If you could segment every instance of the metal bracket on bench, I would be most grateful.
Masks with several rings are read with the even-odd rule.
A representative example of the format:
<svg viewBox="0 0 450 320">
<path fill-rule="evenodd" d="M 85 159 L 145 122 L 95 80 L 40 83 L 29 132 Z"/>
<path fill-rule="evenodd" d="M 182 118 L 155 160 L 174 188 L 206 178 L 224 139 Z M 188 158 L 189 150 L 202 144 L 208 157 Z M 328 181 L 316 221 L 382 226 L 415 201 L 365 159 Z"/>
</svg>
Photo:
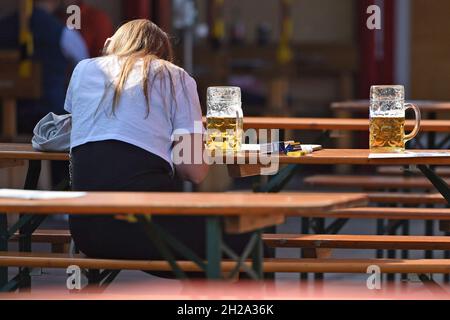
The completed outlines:
<svg viewBox="0 0 450 320">
<path fill-rule="evenodd" d="M 432 277 L 432 275 L 420 274 L 418 274 L 418 277 L 425 287 L 434 294 L 448 294 L 448 292 L 437 283 L 436 283 Z"/>
<path fill-rule="evenodd" d="M 212 236 L 216 239 L 208 239 L 209 251 L 216 250 L 217 257 L 208 257 L 208 263 L 206 263 L 195 253 L 189 248 L 174 237 L 160 226 L 142 217 L 137 219 L 144 224 L 152 241 L 163 256 L 170 264 L 177 278 L 183 279 L 187 278 L 185 272 L 180 269 L 177 263 L 172 250 L 198 265 L 200 269 L 207 273 L 208 277 L 221 278 L 220 265 L 222 252 L 231 258 L 236 261 L 236 266 L 229 276 L 232 279 L 242 268 L 252 279 L 259 279 L 263 278 L 261 265 L 262 263 L 262 241 L 261 239 L 262 231 L 259 230 L 254 233 L 244 250 L 244 253 L 240 256 L 235 253 L 225 244 L 221 241 L 221 225 L 218 221 L 220 217 L 210 217 L 208 221 L 208 232 L 207 236 Z M 245 265 L 245 261 L 251 254 L 253 258 L 253 269 Z"/>
</svg>

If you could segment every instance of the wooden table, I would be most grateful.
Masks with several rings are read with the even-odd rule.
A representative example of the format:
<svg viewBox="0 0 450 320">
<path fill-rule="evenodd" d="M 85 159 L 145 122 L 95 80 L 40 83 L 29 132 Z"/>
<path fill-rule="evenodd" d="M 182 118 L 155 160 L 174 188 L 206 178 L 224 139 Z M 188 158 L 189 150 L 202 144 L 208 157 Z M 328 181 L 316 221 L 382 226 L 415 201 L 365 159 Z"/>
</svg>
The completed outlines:
<svg viewBox="0 0 450 320">
<path fill-rule="evenodd" d="M 368 113 L 369 109 L 370 101 L 368 100 L 359 100 L 355 101 L 347 101 L 332 103 L 331 108 L 335 111 L 365 112 Z M 426 101 L 422 101 L 416 100 L 418 101 L 406 101 L 409 103 L 415 104 L 420 108 L 422 112 L 431 113 L 450 112 L 450 102 Z"/>
<path fill-rule="evenodd" d="M 428 166 L 450 165 L 450 157 L 434 158 L 411 158 L 389 159 L 369 159 L 370 151 L 365 149 L 325 149 L 303 157 L 273 156 L 271 160 L 279 165 L 286 164 L 288 165 L 280 171 L 278 177 L 271 180 L 271 185 L 259 191 L 266 192 L 280 191 L 286 180 L 293 176 L 295 167 L 302 165 L 329 165 L 338 164 L 361 165 L 416 165 L 421 172 L 427 177 L 446 200 L 450 204 L 450 187 L 435 173 Z M 68 160 L 68 155 L 64 153 L 43 153 L 33 151 L 30 145 L 0 145 L 0 160 L 30 160 L 30 166 L 28 171 L 26 189 L 33 189 L 37 184 L 41 160 L 54 160 L 61 161 Z M 254 176 L 261 174 L 262 163 L 259 158 L 254 164 L 249 164 L 250 154 L 242 154 L 232 158 L 234 164 L 228 165 L 229 171 L 237 176 Z M 25 212 L 27 208 L 20 208 L 16 207 L 14 210 Z M 205 201 L 206 197 L 202 197 L 201 202 Z M 444 152 L 441 150 L 431 151 L 436 152 Z M 263 199 L 269 195 L 264 194 Z M 276 167 L 276 172 L 281 168 Z M 431 150 L 419 150 L 422 152 Z"/>
<path fill-rule="evenodd" d="M 0 143 L 0 160 L 36 160 L 40 161 L 44 160 L 57 161 L 69 161 L 69 153 L 58 153 L 40 152 L 33 149 L 31 144 L 18 144 Z"/>
<path fill-rule="evenodd" d="M 144 215 L 173 216 L 206 216 L 207 256 L 207 264 L 205 270 L 208 277 L 216 279 L 222 278 L 220 266 L 223 248 L 226 244 L 222 240 L 223 221 L 227 231 L 235 233 L 252 232 L 253 234 L 245 252 L 252 252 L 253 260 L 253 272 L 258 278 L 262 277 L 262 263 L 263 259 L 261 229 L 265 227 L 283 223 L 285 216 L 294 215 L 309 215 L 326 211 L 363 205 L 368 202 L 367 196 L 363 194 L 335 194 L 331 193 L 325 198 L 319 194 L 300 193 L 270 194 L 201 193 L 127 193 L 123 192 L 115 193 L 89 193 L 84 197 L 71 199 L 43 200 L 0 199 L 0 251 L 8 252 L 8 240 L 17 230 L 7 227 L 7 214 L 19 212 L 30 215 L 67 214 L 93 214 L 97 215 L 108 214 L 125 215 L 136 214 L 140 222 L 148 228 L 149 236 L 164 258 L 172 264 L 177 272 L 176 262 L 169 247 L 175 247 L 179 250 L 188 251 L 181 243 L 173 239 L 177 235 L 170 235 L 150 219 L 146 219 Z M 0 267 L 0 289 L 7 281 L 7 269 Z M 203 261 L 192 252 L 187 252 L 186 256 L 195 261 Z M 166 245 L 158 246 L 162 241 Z M 235 259 L 239 263 L 243 262 Z"/>
</svg>

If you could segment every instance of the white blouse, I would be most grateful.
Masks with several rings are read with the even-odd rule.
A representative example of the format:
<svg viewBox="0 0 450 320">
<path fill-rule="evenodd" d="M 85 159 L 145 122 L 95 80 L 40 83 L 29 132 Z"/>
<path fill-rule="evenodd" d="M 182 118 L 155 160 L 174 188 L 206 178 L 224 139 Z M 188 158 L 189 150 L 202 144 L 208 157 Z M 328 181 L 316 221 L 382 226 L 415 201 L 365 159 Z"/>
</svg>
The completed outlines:
<svg viewBox="0 0 450 320">
<path fill-rule="evenodd" d="M 129 76 L 114 114 L 112 114 L 112 104 L 114 92 L 114 84 L 121 70 L 121 64 L 116 55 L 84 60 L 77 65 L 72 76 L 66 98 L 65 110 L 72 114 L 71 149 L 90 142 L 110 140 L 117 140 L 134 145 L 150 152 L 162 158 L 172 165 L 172 136 L 176 130 L 181 130 L 185 133 L 203 133 L 201 108 L 195 80 L 182 69 L 172 64 L 168 65 L 174 84 L 175 103 L 171 96 L 169 77 L 167 76 L 162 80 L 157 77 L 149 93 L 150 109 L 147 117 L 147 107 L 142 87 L 142 60 L 137 62 Z M 161 66 L 161 61 L 157 60 L 152 63 L 149 72 L 151 80 L 154 73 Z"/>
</svg>

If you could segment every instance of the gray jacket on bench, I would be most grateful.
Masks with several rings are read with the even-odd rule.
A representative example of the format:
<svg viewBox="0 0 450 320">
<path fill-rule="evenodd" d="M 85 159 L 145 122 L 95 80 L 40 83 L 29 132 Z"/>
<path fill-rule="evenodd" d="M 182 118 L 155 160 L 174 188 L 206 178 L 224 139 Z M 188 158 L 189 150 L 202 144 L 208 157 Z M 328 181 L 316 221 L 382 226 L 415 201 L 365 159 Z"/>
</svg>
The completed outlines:
<svg viewBox="0 0 450 320">
<path fill-rule="evenodd" d="M 71 121 L 73 116 L 69 115 L 56 115 L 53 113 L 49 113 L 37 124 L 34 130 L 34 135 L 32 139 L 32 145 L 35 150 L 46 152 L 68 152 L 70 149 L 70 138 L 72 125 Z"/>
</svg>

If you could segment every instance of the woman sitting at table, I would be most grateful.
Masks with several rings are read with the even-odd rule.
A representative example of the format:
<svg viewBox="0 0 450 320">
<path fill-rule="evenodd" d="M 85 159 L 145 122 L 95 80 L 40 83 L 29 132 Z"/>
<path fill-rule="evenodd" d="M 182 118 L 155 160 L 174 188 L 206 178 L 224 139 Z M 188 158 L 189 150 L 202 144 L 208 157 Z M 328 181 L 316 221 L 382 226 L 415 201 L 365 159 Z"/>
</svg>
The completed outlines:
<svg viewBox="0 0 450 320">
<path fill-rule="evenodd" d="M 103 57 L 82 61 L 74 71 L 67 94 L 65 109 L 73 115 L 73 126 L 71 139 L 72 177 L 73 191 L 172 191 L 174 173 L 188 181 L 199 183 L 206 177 L 209 168 L 205 163 L 174 165 L 172 159 L 173 141 L 172 136 L 177 129 L 185 130 L 181 138 L 202 139 L 203 127 L 195 132 L 194 123 L 203 120 L 195 81 L 183 70 L 172 63 L 172 49 L 168 35 L 149 20 L 137 20 L 125 24 L 106 42 Z M 120 259 L 162 259 L 150 241 L 142 224 L 117 219 L 112 216 L 70 216 L 70 228 L 77 248 L 89 257 Z M 205 254 L 204 218 L 199 217 L 155 217 L 151 219 L 201 256 Z M 203 152 L 203 143 L 192 145 L 192 156 Z"/>
</svg>

